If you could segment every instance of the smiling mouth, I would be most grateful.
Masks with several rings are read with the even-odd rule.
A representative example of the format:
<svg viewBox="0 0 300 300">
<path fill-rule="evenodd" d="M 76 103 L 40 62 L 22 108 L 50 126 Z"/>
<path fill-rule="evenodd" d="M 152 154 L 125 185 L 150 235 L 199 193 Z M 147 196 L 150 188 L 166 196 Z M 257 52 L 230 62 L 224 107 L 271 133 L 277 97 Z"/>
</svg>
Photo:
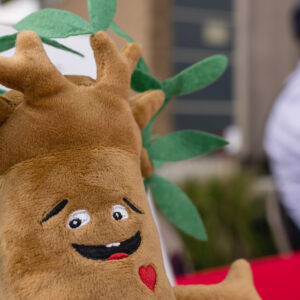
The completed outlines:
<svg viewBox="0 0 300 300">
<path fill-rule="evenodd" d="M 94 246 L 88 246 L 84 245 L 72 244 L 73 248 L 81 255 L 86 258 L 96 260 L 104 260 L 102 261 L 111 260 L 116 260 L 120 259 L 125 258 L 134 253 L 139 247 L 141 243 L 141 236 L 139 231 L 134 236 L 122 242 L 118 242 L 112 243 L 106 245 Z"/>
</svg>

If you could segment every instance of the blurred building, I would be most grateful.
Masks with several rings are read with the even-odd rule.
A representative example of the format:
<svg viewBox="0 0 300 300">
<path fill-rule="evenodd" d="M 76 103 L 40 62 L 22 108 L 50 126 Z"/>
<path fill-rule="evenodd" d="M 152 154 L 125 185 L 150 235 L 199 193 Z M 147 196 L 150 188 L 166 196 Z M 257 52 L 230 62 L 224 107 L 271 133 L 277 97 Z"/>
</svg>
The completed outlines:
<svg viewBox="0 0 300 300">
<path fill-rule="evenodd" d="M 262 143 L 263 132 L 266 119 L 274 101 L 283 84 L 285 79 L 295 66 L 298 59 L 298 50 L 292 37 L 291 22 L 291 13 L 298 0 L 236 0 L 236 11 L 235 15 L 236 33 L 236 50 L 235 63 L 236 67 L 235 80 L 235 122 L 242 131 L 243 139 L 243 147 L 241 152 L 241 156 L 252 161 L 257 161 L 261 160 L 263 156 Z"/>
<path fill-rule="evenodd" d="M 204 0 L 200 1 L 190 0 L 174 0 L 173 13 L 174 46 L 173 55 L 173 62 L 175 73 L 178 73 L 195 63 L 212 55 L 221 53 L 226 55 L 229 59 L 229 67 L 221 79 L 217 81 L 214 85 L 196 93 L 186 96 L 178 98 L 174 106 L 175 125 L 177 129 L 196 129 L 216 133 L 221 133 L 228 126 L 232 124 L 234 118 L 233 113 L 233 107 L 234 59 L 234 1 L 230 0 Z"/>
</svg>

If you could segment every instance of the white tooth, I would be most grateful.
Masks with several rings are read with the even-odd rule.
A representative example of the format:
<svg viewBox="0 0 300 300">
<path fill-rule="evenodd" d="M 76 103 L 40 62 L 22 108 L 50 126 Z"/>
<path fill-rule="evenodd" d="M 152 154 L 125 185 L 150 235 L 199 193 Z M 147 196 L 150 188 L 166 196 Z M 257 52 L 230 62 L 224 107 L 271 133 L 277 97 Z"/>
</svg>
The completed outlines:
<svg viewBox="0 0 300 300">
<path fill-rule="evenodd" d="M 116 247 L 120 246 L 120 243 L 118 242 L 115 243 L 107 244 L 106 247 L 111 248 L 112 247 Z"/>
</svg>

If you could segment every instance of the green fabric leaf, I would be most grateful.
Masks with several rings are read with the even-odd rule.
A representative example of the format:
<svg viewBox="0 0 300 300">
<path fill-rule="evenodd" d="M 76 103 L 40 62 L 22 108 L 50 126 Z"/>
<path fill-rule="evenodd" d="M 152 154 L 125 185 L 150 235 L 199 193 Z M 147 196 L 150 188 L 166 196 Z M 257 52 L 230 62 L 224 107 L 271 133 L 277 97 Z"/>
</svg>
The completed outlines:
<svg viewBox="0 0 300 300">
<path fill-rule="evenodd" d="M 123 30 L 114 22 L 112 22 L 110 26 L 110 29 L 114 32 L 120 36 L 124 37 L 128 42 L 133 43 L 134 41 L 134 39 L 133 39 Z M 145 73 L 150 74 L 149 69 L 144 59 L 142 58 L 141 57 L 137 65 L 137 69 L 144 72 Z"/>
<path fill-rule="evenodd" d="M 162 167 L 165 163 L 164 161 L 152 160 L 153 165 L 155 170 L 156 170 Z"/>
<path fill-rule="evenodd" d="M 6 91 L 0 89 L 0 95 L 5 93 Z"/>
<path fill-rule="evenodd" d="M 151 89 L 157 90 L 155 89 L 161 89 L 161 85 L 159 81 L 157 81 L 154 77 L 149 74 L 145 73 L 142 71 L 136 69 L 133 74 L 133 75 L 131 79 L 131 88 L 136 91 L 141 93 Z"/>
<path fill-rule="evenodd" d="M 173 77 L 162 82 L 161 86 L 166 96 L 164 103 L 160 109 L 148 124 L 145 128 L 142 133 L 143 139 L 143 146 L 147 148 L 149 146 L 152 129 L 155 120 L 160 113 L 161 113 L 172 98 L 172 97 L 186 94 L 191 93 L 198 90 L 206 87 L 217 79 L 222 75 L 226 68 L 228 61 L 226 57 L 221 55 L 215 55 L 200 62 L 188 68 L 177 75 Z"/>
<path fill-rule="evenodd" d="M 146 194 L 148 189 L 149 184 L 147 179 L 144 179 L 143 181 Z"/>
<path fill-rule="evenodd" d="M 80 56 L 83 57 L 85 56 L 83 54 L 72 49 L 67 47 L 64 45 L 54 40 L 48 38 L 42 37 L 41 38 L 41 39 L 43 42 L 44 43 L 51 46 L 62 50 L 67 51 Z"/>
<path fill-rule="evenodd" d="M 188 159 L 214 151 L 228 144 L 227 142 L 218 136 L 206 133 L 199 131 L 187 130 L 185 131 L 180 131 L 172 133 L 161 138 L 152 143 L 147 150 L 150 158 L 154 160 L 165 161 L 180 161 Z"/>
<path fill-rule="evenodd" d="M 141 71 L 147 74 L 151 74 L 150 73 L 149 69 L 143 57 L 141 57 L 138 62 L 137 65 L 136 69 Z"/>
<path fill-rule="evenodd" d="M 142 139 L 143 147 L 147 149 L 149 147 L 151 138 L 153 124 L 154 122 L 154 120 L 152 119 L 143 130 L 142 133 Z"/>
<path fill-rule="evenodd" d="M 153 134 L 152 136 L 151 134 L 150 143 L 152 143 L 161 138 L 163 136 L 159 134 Z"/>
<path fill-rule="evenodd" d="M 202 221 L 198 212 L 196 208 L 185 193 L 179 188 L 175 185 L 167 180 L 155 174 L 147 181 L 151 184 L 150 185 L 152 193 L 157 203 L 161 210 L 170 221 L 173 224 L 178 228 L 184 232 L 198 239 L 203 240 L 207 240 L 207 235 Z"/>
<path fill-rule="evenodd" d="M 226 68 L 228 63 L 228 59 L 222 55 L 215 55 L 204 60 L 184 70 L 177 75 L 171 78 L 166 80 L 162 83 L 163 89 L 167 96 L 171 97 L 183 95 L 191 93 L 206 87 L 218 79 L 222 75 Z"/>
<path fill-rule="evenodd" d="M 143 129 L 142 133 L 143 147 L 148 148 L 150 144 L 151 138 L 152 128 L 155 121 L 157 117 L 161 112 L 164 108 L 166 104 L 164 103 L 170 102 L 168 101 L 172 98 L 166 98 L 163 105 L 155 115 L 149 122 L 145 128 Z"/>
<path fill-rule="evenodd" d="M 2 52 L 10 49 L 15 47 L 17 33 L 14 34 L 0 37 L 0 52 Z"/>
<path fill-rule="evenodd" d="M 0 52 L 2 52 L 10 49 L 15 47 L 17 33 L 11 35 L 0 37 Z M 41 39 L 43 42 L 44 43 L 57 48 L 63 50 L 73 53 L 82 57 L 84 57 L 84 55 L 70 48 L 69 48 L 58 42 L 45 37 L 41 37 Z"/>
<path fill-rule="evenodd" d="M 90 34 L 94 33 L 94 29 L 91 24 L 82 18 L 74 14 L 67 11 L 48 8 L 50 9 L 43 9 L 34 13 L 33 13 L 26 17 L 14 26 L 15 29 L 19 31 L 24 30 L 31 30 L 36 32 L 41 36 L 49 38 L 65 38 L 71 36 L 86 34 Z"/>
<path fill-rule="evenodd" d="M 116 0 L 88 0 L 88 8 L 90 20 L 96 32 L 102 30 L 107 30 L 107 29 L 110 25 L 115 15 L 116 11 Z"/>
</svg>

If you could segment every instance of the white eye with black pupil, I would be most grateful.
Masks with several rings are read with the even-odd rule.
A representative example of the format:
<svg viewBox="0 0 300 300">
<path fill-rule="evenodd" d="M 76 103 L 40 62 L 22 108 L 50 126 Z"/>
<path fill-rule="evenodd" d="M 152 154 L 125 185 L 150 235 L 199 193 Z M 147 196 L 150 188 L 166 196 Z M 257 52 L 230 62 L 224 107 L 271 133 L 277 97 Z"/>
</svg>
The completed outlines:
<svg viewBox="0 0 300 300">
<path fill-rule="evenodd" d="M 73 219 L 75 220 L 71 220 L 69 223 L 69 226 L 73 229 L 78 228 L 81 224 L 82 223 L 80 219 Z"/>
<path fill-rule="evenodd" d="M 68 228 L 72 229 L 76 229 L 81 227 L 85 225 L 90 222 L 90 217 L 87 211 L 85 210 L 76 210 L 78 211 L 74 211 L 69 217 L 68 224 L 67 223 Z"/>
<path fill-rule="evenodd" d="M 114 220 L 118 221 L 128 219 L 128 213 L 125 207 L 121 205 L 114 205 L 112 208 L 112 216 Z"/>
</svg>

